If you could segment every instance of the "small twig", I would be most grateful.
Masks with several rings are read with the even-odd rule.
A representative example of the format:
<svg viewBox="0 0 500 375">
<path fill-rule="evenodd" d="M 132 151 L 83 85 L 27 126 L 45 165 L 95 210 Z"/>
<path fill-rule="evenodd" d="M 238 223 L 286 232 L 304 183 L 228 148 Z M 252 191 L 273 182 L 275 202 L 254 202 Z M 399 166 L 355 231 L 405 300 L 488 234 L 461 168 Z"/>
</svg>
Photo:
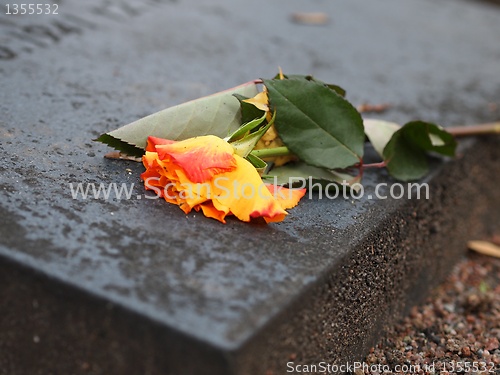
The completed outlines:
<svg viewBox="0 0 500 375">
<path fill-rule="evenodd" d="M 329 18 L 326 13 L 318 12 L 299 12 L 291 14 L 291 19 L 295 22 L 300 24 L 319 25 L 323 25 L 329 22 Z"/>
<path fill-rule="evenodd" d="M 110 152 L 104 155 L 104 158 L 111 159 L 132 160 L 130 161 L 141 162 L 143 158 L 131 156 L 120 152 L 118 151 L 112 151 L 114 152 Z"/>
<path fill-rule="evenodd" d="M 366 164 L 362 164 L 361 166 L 363 169 L 372 168 L 385 168 L 387 165 L 386 161 L 382 161 L 382 162 Z"/>
<path fill-rule="evenodd" d="M 476 125 L 460 126 L 446 127 L 445 130 L 451 134 L 456 137 L 472 136 L 476 135 L 495 134 L 500 134 L 500 122 L 492 122 L 494 123 L 489 123 Z"/>
<path fill-rule="evenodd" d="M 391 107 L 391 105 L 387 103 L 374 105 L 366 103 L 364 103 L 356 107 L 359 113 L 381 113 L 385 111 Z"/>
</svg>

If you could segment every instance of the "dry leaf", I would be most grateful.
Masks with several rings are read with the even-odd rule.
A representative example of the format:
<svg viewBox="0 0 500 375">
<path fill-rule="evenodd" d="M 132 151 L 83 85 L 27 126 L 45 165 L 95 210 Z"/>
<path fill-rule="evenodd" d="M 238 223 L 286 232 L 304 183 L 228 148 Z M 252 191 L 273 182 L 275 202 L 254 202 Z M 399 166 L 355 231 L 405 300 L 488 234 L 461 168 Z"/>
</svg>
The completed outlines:
<svg viewBox="0 0 500 375">
<path fill-rule="evenodd" d="M 327 24 L 329 20 L 329 18 L 327 14 L 320 12 L 308 12 L 310 13 L 303 12 L 299 12 L 297 13 L 293 13 L 291 16 L 292 20 L 297 23 L 303 24 L 316 25 L 320 25 Z"/>
<path fill-rule="evenodd" d="M 366 103 L 364 103 L 358 106 L 357 105 L 357 110 L 361 113 L 370 113 L 368 112 L 375 113 L 380 113 L 384 112 L 389 109 L 391 105 L 387 103 L 374 105 Z"/>
<path fill-rule="evenodd" d="M 491 242 L 495 244 L 496 245 L 500 246 L 500 235 L 496 234 L 494 234 L 491 240 Z"/>
<path fill-rule="evenodd" d="M 105 158 L 112 159 L 129 160 L 137 162 L 141 162 L 142 160 L 142 158 L 140 158 L 132 156 L 127 155 L 118 151 L 113 151 L 115 152 L 110 152 L 104 155 Z"/>
<path fill-rule="evenodd" d="M 490 242 L 486 241 L 469 241 L 468 244 L 469 249 L 481 254 L 490 256 L 498 258 L 500 258 L 500 246 L 498 246 Z"/>
</svg>

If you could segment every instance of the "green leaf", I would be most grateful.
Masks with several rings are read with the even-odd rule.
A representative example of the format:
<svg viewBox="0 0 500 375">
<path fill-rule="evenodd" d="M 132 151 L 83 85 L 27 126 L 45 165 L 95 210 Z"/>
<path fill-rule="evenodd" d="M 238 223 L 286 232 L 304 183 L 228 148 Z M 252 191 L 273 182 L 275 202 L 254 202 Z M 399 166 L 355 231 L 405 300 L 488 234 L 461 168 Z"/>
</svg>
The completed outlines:
<svg viewBox="0 0 500 375">
<path fill-rule="evenodd" d="M 235 131 L 232 134 L 224 139 L 228 142 L 233 142 L 241 138 L 242 138 L 249 133 L 255 128 L 259 126 L 265 121 L 266 116 L 265 112 L 260 118 L 253 119 L 253 120 L 243 124 Z"/>
<path fill-rule="evenodd" d="M 233 94 L 238 94 L 250 97 L 255 96 L 258 92 L 256 85 L 252 83 L 239 86 L 238 87 L 168 108 L 138 120 L 132 123 L 100 136 L 97 141 L 103 142 L 128 155 L 139 156 L 144 153 L 148 135 L 173 140 L 181 140 L 202 135 L 215 135 L 222 138 L 234 131 L 240 126 L 241 122 L 240 104 Z"/>
<path fill-rule="evenodd" d="M 424 150 L 439 153 L 439 154 L 452 157 L 455 156 L 456 142 L 453 136 L 444 129 L 435 124 L 421 121 L 413 121 L 406 124 L 403 128 L 403 132 L 406 138 L 410 140 Z"/>
<path fill-rule="evenodd" d="M 447 156 L 455 156 L 456 142 L 454 137 L 443 129 L 434 124 L 420 121 L 415 121 L 406 124 L 400 130 L 396 131 L 384 149 L 383 155 L 387 163 L 388 172 L 395 178 L 404 181 L 420 179 L 428 173 L 428 168 L 427 152 L 433 152 Z"/>
<path fill-rule="evenodd" d="M 364 119 L 364 127 L 365 133 L 368 139 L 373 146 L 376 152 L 383 158 L 383 151 L 385 147 L 391 138 L 394 133 L 402 127 L 398 124 L 381 120 L 371 119 Z"/>
<path fill-rule="evenodd" d="M 268 166 L 268 164 L 264 161 L 258 157 L 251 154 L 248 154 L 246 158 L 256 169 L 259 173 L 260 174 L 265 173 Z"/>
<path fill-rule="evenodd" d="M 304 80 L 317 82 L 324 85 L 335 92 L 339 95 L 345 98 L 346 92 L 342 87 L 334 84 L 328 84 L 321 81 L 317 79 L 310 75 L 297 75 L 291 74 L 293 75 L 283 75 L 285 79 L 291 79 Z M 280 74 L 278 74 L 272 79 L 276 80 L 280 80 Z"/>
<path fill-rule="evenodd" d="M 346 168 L 359 162 L 362 157 L 365 137 L 362 118 L 358 112 L 350 103 L 323 84 L 315 81 L 303 79 L 286 79 L 284 80 L 264 80 L 265 87 L 267 87 L 271 108 L 276 111 L 276 119 L 275 126 L 281 138 L 287 147 L 304 162 L 311 165 L 327 169 Z"/>
<path fill-rule="evenodd" d="M 416 180 L 424 176 L 428 173 L 428 162 L 426 152 L 406 140 L 402 133 L 396 132 L 388 143 L 384 150 L 384 156 L 386 160 L 388 170 L 390 175 L 399 180 L 405 181 Z"/>
<path fill-rule="evenodd" d="M 123 141 L 110 135 L 106 133 L 101 135 L 95 140 L 103 143 L 115 149 L 128 156 L 137 157 L 142 157 L 144 154 L 144 149 L 138 147 Z"/>
<path fill-rule="evenodd" d="M 272 120 L 266 125 L 261 128 L 255 132 L 249 134 L 238 140 L 231 142 L 231 144 L 234 149 L 236 154 L 243 157 L 247 157 L 254 148 L 260 139 L 266 132 L 274 122 L 275 116 L 273 116 Z M 253 121 L 249 123 L 244 125 L 234 133 L 239 133 L 242 128 L 245 130 L 249 131 L 263 123 L 265 120 L 266 114 L 261 118 Z"/>
<path fill-rule="evenodd" d="M 312 181 L 312 184 L 320 184 L 323 188 L 330 183 L 335 183 L 339 185 L 350 187 L 357 192 L 361 188 L 357 185 L 352 186 L 354 183 L 359 182 L 359 178 L 348 174 L 316 167 L 308 165 L 302 162 L 297 162 L 295 163 L 290 163 L 280 167 L 274 168 L 263 177 L 266 181 L 271 183 L 275 181 L 279 185 L 289 185 L 294 182 L 298 182 L 306 180 L 308 184 Z"/>
<path fill-rule="evenodd" d="M 255 119 L 262 117 L 262 116 L 265 112 L 259 109 L 254 105 L 243 101 L 250 98 L 237 94 L 232 94 L 239 100 L 241 107 L 241 122 L 243 123 L 247 123 Z"/>
<path fill-rule="evenodd" d="M 346 95 L 346 90 L 345 90 L 341 87 L 337 85 L 333 84 L 325 84 L 328 88 L 332 90 L 342 97 L 345 97 Z M 321 82 L 320 80 L 319 82 Z"/>
</svg>

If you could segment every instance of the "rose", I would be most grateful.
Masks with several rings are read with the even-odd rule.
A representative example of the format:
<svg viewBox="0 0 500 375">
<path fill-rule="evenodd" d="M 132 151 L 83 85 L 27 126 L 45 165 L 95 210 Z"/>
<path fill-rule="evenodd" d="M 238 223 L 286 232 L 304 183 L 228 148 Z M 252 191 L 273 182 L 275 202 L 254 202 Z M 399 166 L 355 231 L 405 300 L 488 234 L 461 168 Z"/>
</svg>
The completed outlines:
<svg viewBox="0 0 500 375">
<path fill-rule="evenodd" d="M 225 223 L 225 217 L 232 214 L 242 221 L 249 222 L 252 218 L 263 217 L 267 223 L 282 221 L 287 214 L 286 209 L 294 207 L 305 194 L 305 189 L 290 189 L 282 188 L 278 191 L 267 187 L 252 164 L 242 157 L 236 154 L 232 146 L 224 140 L 212 135 L 207 135 L 179 141 L 174 141 L 150 137 L 143 160 L 146 170 L 141 176 L 147 189 L 159 192 L 166 201 L 178 205 L 187 214 L 193 209 L 202 211 L 205 216 L 213 218 Z"/>
</svg>

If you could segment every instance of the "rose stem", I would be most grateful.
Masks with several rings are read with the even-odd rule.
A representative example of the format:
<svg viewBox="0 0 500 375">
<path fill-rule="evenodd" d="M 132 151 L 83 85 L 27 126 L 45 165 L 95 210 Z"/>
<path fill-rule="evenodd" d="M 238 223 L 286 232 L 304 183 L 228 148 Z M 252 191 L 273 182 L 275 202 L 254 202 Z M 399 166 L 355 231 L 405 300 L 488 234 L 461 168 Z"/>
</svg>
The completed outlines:
<svg viewBox="0 0 500 375">
<path fill-rule="evenodd" d="M 272 148 L 268 149 L 262 149 L 252 150 L 251 154 L 260 158 L 276 157 L 280 156 L 284 156 L 291 155 L 291 153 L 287 147 L 283 146 L 283 147 Z"/>
</svg>

